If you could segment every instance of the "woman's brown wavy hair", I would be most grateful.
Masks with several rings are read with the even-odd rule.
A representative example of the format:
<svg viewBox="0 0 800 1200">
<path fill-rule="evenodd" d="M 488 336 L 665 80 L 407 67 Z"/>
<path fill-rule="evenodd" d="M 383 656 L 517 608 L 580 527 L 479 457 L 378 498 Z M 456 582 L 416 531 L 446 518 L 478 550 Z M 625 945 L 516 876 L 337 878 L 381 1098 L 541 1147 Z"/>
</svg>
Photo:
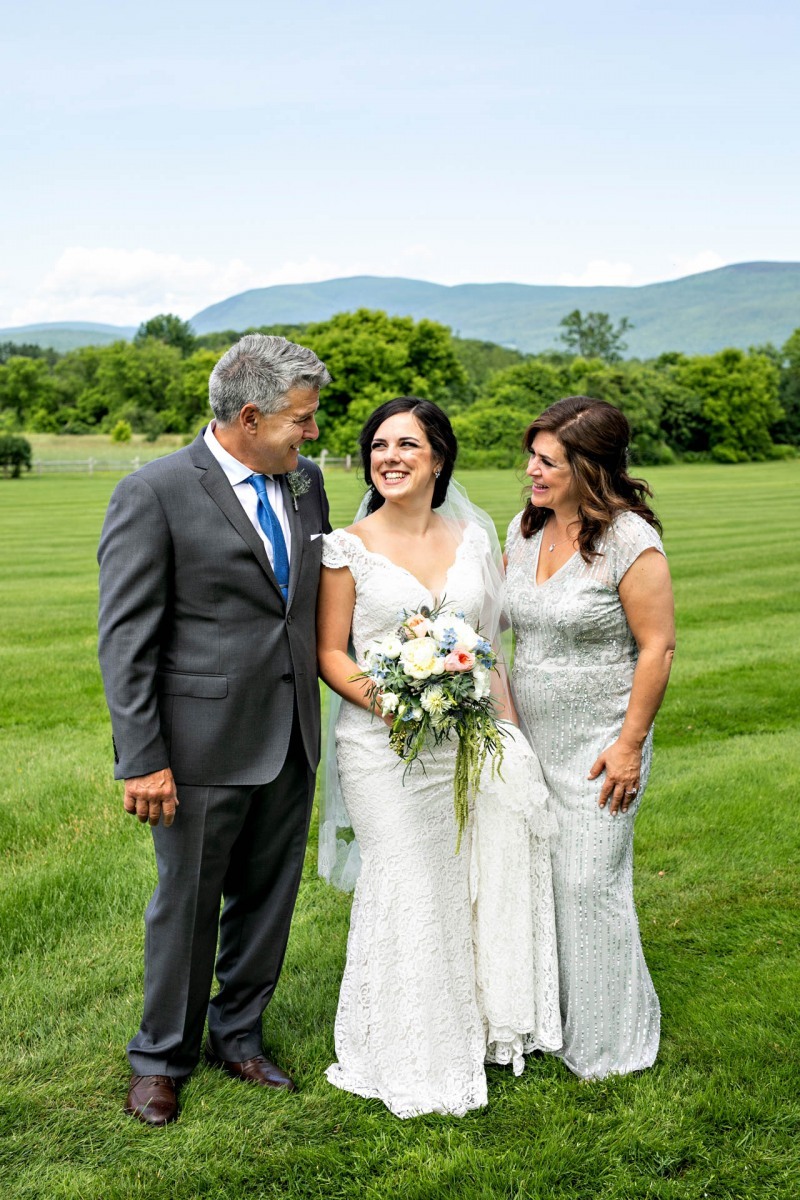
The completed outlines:
<svg viewBox="0 0 800 1200">
<path fill-rule="evenodd" d="M 529 427 L 524 438 L 524 448 L 530 455 L 537 432 L 546 432 L 555 436 L 563 448 L 579 493 L 578 515 L 582 524 L 577 538 L 580 554 L 588 564 L 597 554 L 596 545 L 617 514 L 623 511 L 635 512 L 661 533 L 661 524 L 647 502 L 652 492 L 646 481 L 628 476 L 627 467 L 630 427 L 624 413 L 605 401 L 583 396 L 570 396 L 558 401 L 545 410 Z M 527 539 L 544 526 L 551 509 L 534 506 L 529 498 L 521 519 L 521 535 Z"/>
</svg>

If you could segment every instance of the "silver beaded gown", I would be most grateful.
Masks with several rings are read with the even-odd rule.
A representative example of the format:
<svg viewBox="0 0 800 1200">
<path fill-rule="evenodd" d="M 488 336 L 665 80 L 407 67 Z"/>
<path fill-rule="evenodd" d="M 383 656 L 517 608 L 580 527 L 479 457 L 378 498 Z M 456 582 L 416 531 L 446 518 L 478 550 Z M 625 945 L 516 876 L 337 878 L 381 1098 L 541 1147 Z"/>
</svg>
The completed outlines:
<svg viewBox="0 0 800 1200">
<path fill-rule="evenodd" d="M 597 805 L 603 778 L 586 779 L 596 757 L 618 738 L 629 700 L 638 651 L 618 595 L 618 584 L 632 563 L 650 547 L 664 553 L 657 532 L 638 515 L 626 511 L 616 518 L 598 546 L 601 554 L 588 566 L 577 552 L 548 580 L 535 584 L 542 531 L 525 540 L 520 533 L 520 513 L 510 523 L 507 542 L 508 605 L 516 644 L 513 681 L 518 706 L 543 769 L 558 830 L 551 843 L 559 967 L 559 983 L 564 1042 L 560 1055 L 571 1070 L 585 1079 L 623 1074 L 651 1066 L 659 1049 L 660 1007 L 643 955 L 633 895 L 633 822 L 647 784 L 652 754 L 652 729 L 644 746 L 639 793 L 627 813 L 614 816 Z"/>
</svg>

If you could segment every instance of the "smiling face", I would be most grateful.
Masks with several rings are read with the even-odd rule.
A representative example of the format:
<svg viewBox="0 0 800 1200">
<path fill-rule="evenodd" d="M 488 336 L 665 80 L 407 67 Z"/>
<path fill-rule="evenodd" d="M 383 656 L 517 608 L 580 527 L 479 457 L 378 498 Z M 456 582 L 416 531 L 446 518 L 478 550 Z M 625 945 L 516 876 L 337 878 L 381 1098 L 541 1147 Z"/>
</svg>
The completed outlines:
<svg viewBox="0 0 800 1200">
<path fill-rule="evenodd" d="M 315 439 L 320 435 L 315 417 L 319 404 L 319 389 L 297 385 L 286 393 L 287 406 L 277 413 L 263 414 L 251 404 L 246 404 L 241 410 L 238 420 L 232 426 L 218 427 L 217 436 L 226 448 L 254 471 L 270 475 L 284 474 L 298 468 L 298 448 L 302 442 Z M 226 439 L 229 430 L 231 440 Z"/>
<path fill-rule="evenodd" d="M 435 480 L 434 471 L 440 464 L 436 459 L 424 428 L 411 412 L 402 412 L 389 417 L 378 427 L 372 440 L 370 451 L 370 472 L 373 485 L 386 502 L 425 496 L 429 505 L 432 499 Z"/>
<path fill-rule="evenodd" d="M 540 430 L 534 438 L 526 473 L 532 481 L 531 501 L 535 507 L 546 508 L 566 517 L 573 517 L 577 511 L 579 499 L 578 489 L 563 446 L 553 434 Z"/>
</svg>

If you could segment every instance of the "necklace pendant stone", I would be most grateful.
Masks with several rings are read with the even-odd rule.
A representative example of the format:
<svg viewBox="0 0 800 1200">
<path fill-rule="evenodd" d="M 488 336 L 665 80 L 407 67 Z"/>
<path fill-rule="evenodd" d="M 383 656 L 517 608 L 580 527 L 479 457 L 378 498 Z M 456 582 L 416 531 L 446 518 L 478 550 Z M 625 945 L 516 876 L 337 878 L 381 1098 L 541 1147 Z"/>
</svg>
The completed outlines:
<svg viewBox="0 0 800 1200">
<path fill-rule="evenodd" d="M 554 551 L 555 547 L 555 543 L 551 543 L 548 548 L 551 553 Z"/>
</svg>

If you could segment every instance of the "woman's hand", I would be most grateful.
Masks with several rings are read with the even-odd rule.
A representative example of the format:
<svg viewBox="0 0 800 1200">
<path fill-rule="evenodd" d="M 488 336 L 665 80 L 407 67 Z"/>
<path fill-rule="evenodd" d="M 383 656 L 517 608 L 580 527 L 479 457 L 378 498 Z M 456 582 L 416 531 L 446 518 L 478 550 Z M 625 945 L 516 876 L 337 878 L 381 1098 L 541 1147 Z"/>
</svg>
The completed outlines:
<svg viewBox="0 0 800 1200">
<path fill-rule="evenodd" d="M 593 780 L 605 771 L 605 775 L 598 803 L 603 809 L 610 800 L 609 812 L 614 816 L 620 809 L 625 814 L 629 806 L 635 799 L 639 789 L 642 751 L 641 747 L 617 740 L 598 757 L 587 776 Z"/>
</svg>

